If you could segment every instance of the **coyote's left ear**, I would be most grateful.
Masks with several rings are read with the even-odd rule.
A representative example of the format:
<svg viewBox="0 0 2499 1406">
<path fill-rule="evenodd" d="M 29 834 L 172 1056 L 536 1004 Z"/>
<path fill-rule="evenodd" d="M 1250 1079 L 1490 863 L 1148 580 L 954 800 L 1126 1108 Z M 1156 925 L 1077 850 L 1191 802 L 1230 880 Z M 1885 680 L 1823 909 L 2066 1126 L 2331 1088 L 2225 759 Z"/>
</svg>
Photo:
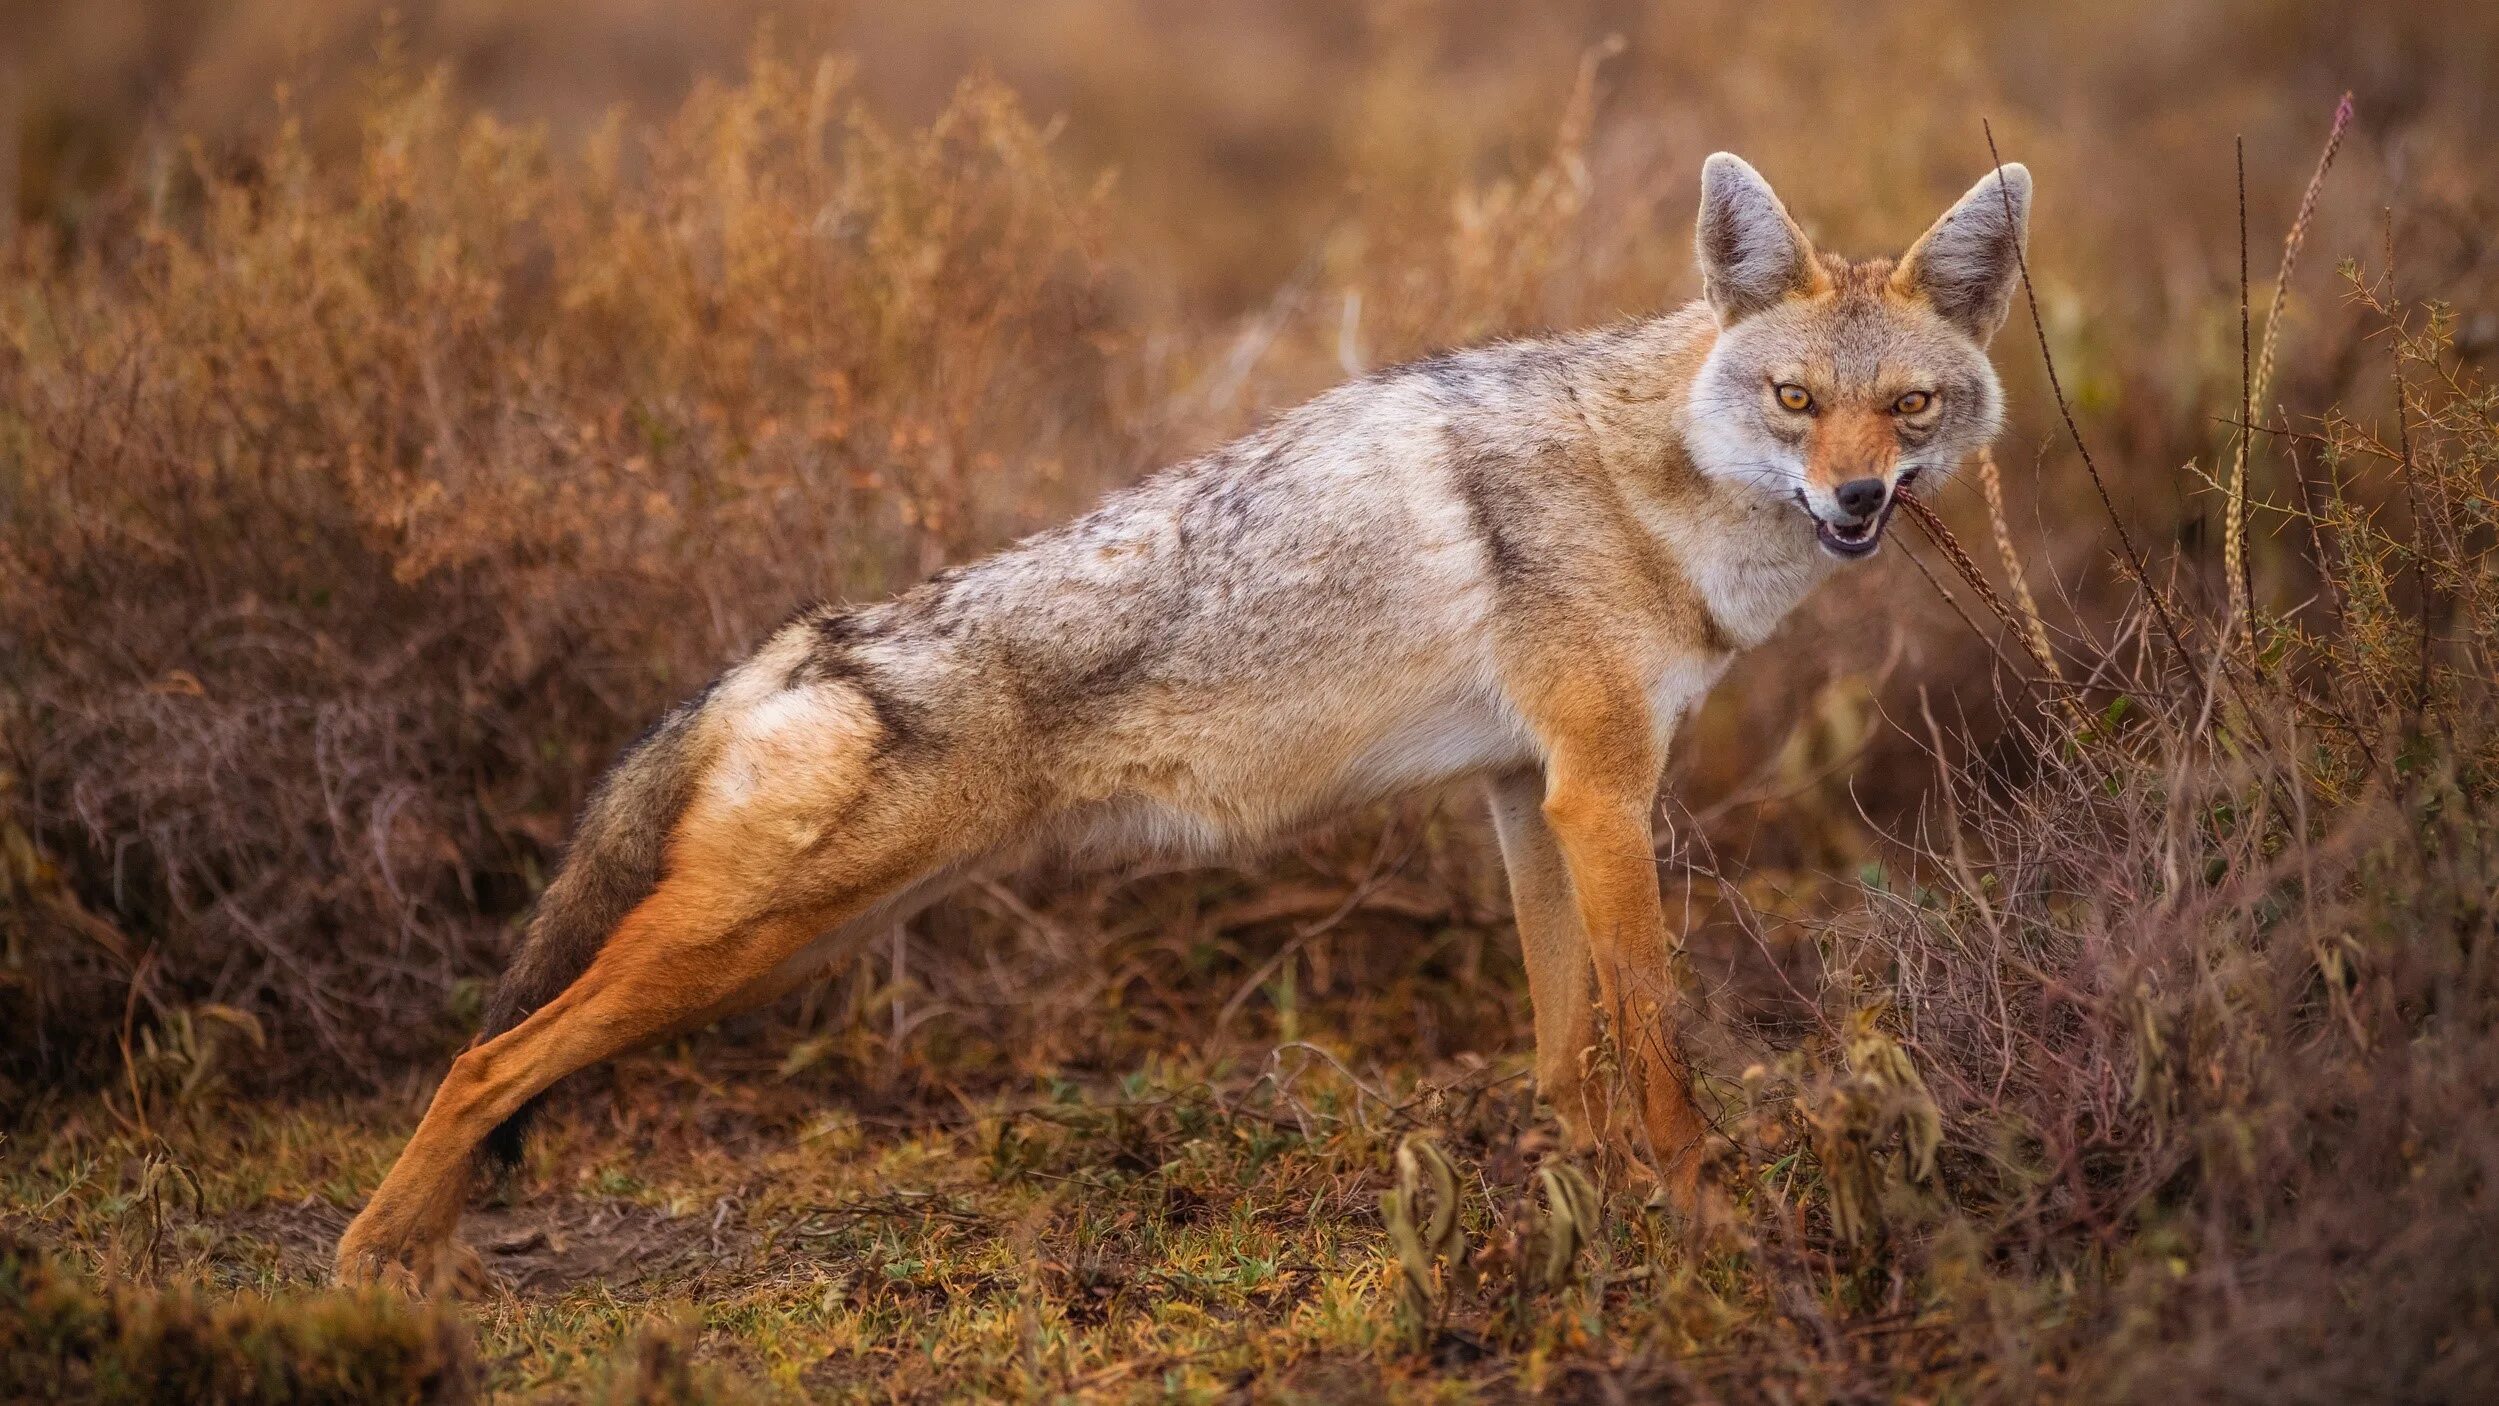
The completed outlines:
<svg viewBox="0 0 2499 1406">
<path fill-rule="evenodd" d="M 2020 256 L 2025 245 L 2032 180 L 2024 165 L 2008 163 L 1982 179 L 1908 250 L 1892 280 L 1901 293 L 1924 298 L 1937 313 L 1983 345 L 1999 330 L 2009 312 L 2020 271 Z"/>
</svg>

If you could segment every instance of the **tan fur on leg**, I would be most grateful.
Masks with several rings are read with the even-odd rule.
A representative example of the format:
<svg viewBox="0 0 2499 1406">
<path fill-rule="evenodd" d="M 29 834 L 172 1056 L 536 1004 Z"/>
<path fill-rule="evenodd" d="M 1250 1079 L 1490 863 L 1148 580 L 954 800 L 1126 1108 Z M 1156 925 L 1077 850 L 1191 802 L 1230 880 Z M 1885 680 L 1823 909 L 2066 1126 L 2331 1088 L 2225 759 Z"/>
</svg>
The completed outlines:
<svg viewBox="0 0 2499 1406">
<path fill-rule="evenodd" d="M 644 1042 L 693 1015 L 714 1009 L 801 947 L 835 915 L 817 912 L 769 918 L 726 932 L 687 911 L 678 885 L 665 885 L 625 919 L 585 976 L 520 1026 L 457 1057 L 408 1146 L 340 1242 L 335 1274 L 342 1283 L 384 1279 L 427 1292 L 439 1287 L 468 1185 L 476 1147 L 495 1123 L 563 1076 Z"/>
<path fill-rule="evenodd" d="M 1698 1177 L 1708 1128 L 1693 1101 L 1672 1015 L 1672 981 L 1657 883 L 1650 818 L 1661 751 L 1636 692 L 1593 669 L 1537 694 L 1537 724 L 1547 740 L 1548 756 L 1542 814 L 1561 854 L 1595 969 L 1598 1007 L 1610 1022 L 1625 1083 L 1635 1092 L 1649 1152 L 1668 1200 L 1686 1213 L 1696 1208 Z"/>
<path fill-rule="evenodd" d="M 1508 876 L 1535 1022 L 1537 1079 L 1540 1093 L 1554 1107 L 1574 1151 L 1593 1150 L 1605 1136 L 1608 1121 L 1604 1090 L 1588 1087 L 1584 1067 L 1597 1038 L 1596 1012 L 1590 988 L 1590 958 L 1560 847 L 1541 810 L 1546 787 L 1540 773 L 1525 770 L 1489 780 L 1487 792 Z"/>
</svg>

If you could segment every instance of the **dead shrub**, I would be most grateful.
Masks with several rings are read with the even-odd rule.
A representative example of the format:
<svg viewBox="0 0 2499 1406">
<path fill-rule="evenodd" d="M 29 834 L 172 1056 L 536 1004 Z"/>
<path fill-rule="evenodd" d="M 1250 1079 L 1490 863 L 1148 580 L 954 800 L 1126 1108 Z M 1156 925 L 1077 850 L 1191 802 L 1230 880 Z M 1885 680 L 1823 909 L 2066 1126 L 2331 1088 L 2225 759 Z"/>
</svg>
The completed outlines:
<svg viewBox="0 0 2499 1406">
<path fill-rule="evenodd" d="M 893 133 L 856 111 L 837 63 L 802 71 L 761 55 L 742 84 L 704 84 L 657 130 L 611 125 L 577 152 L 467 113 L 435 78 L 382 74 L 353 160 L 317 160 L 290 125 L 239 167 L 195 159 L 117 248 L 52 249 L 22 240 L 0 326 L 0 616 L 15 783 L 0 801 L 18 872 L 8 889 L 19 1009 L 6 1054 L 18 1070 L 71 1064 L 118 1028 L 125 988 L 148 1020 L 204 1000 L 264 1015 L 288 1054 L 358 1070 L 370 1054 L 437 1049 L 456 1024 L 449 1000 L 539 883 L 586 781 L 622 738 L 805 597 L 877 593 L 1089 492 L 1104 475 L 1102 424 L 1114 403 L 1094 193 L 1069 185 L 1005 90 L 975 81 L 923 132 Z"/>
</svg>

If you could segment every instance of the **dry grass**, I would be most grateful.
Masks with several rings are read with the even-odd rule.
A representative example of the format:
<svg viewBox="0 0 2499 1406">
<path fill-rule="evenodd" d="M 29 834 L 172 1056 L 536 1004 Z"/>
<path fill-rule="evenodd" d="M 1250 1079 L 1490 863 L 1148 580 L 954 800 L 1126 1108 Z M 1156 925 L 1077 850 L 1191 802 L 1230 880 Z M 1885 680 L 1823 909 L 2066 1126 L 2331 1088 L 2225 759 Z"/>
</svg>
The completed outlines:
<svg viewBox="0 0 2499 1406">
<path fill-rule="evenodd" d="M 167 1392 L 280 1362 L 302 1396 L 518 1390 L 610 1396 L 1447 1396 L 2469 1398 L 2493 1383 L 2499 992 L 2493 989 L 2499 436 L 2488 381 L 2499 195 L 2473 164 L 2499 25 L 2465 5 L 2349 23 L 2294 8 L 1835 17 L 1420 5 L 1167 15 L 1062 4 L 849 18 L 615 113 L 560 83 L 520 105 L 506 80 L 627 33 L 599 9 L 478 34 L 424 11 L 391 42 L 451 66 L 313 62 L 278 113 L 198 77 L 168 118 L 74 104 L 60 75 L 29 88 L 0 329 L 0 1101 L 0 1296 L 55 1305 L 45 1348 L 0 1326 L 0 1362 L 25 1381 L 52 1355 Z M 1914 540 L 1744 668 L 1677 759 L 1661 875 L 1688 940 L 1705 1093 L 1730 1135 L 1704 1225 L 1671 1227 L 1611 1187 L 1592 1233 L 1524 1082 L 1525 1002 L 1486 836 L 1465 796 L 1396 809 L 1245 870 L 978 891 L 818 992 L 587 1081 L 501 1205 L 475 1221 L 508 1287 L 452 1319 L 305 1295 L 345 1214 L 377 1179 L 613 745 L 806 595 L 869 596 L 996 542 L 1351 372 L 1448 342 L 1653 308 L 1687 295 L 1690 174 L 1715 145 L 1751 153 L 1835 245 L 1897 245 L 1986 160 L 1977 116 L 2041 178 L 2035 305 L 1998 348 L 2020 413 L 2005 445 L 1943 508 L 1990 564 Z M 2359 106 L 2258 377 L 2243 362 L 2229 134 L 2245 131 L 2256 242 L 2289 225 L 2342 86 Z M 197 74 L 251 71 L 256 9 L 192 35 Z M 680 77 L 746 44 L 742 12 L 687 26 Z M 2250 401 L 2245 541 L 2221 486 Z M 929 84 L 954 46 L 996 54 L 1003 78 Z M 63 72 L 141 59 L 63 38 Z"/>
</svg>

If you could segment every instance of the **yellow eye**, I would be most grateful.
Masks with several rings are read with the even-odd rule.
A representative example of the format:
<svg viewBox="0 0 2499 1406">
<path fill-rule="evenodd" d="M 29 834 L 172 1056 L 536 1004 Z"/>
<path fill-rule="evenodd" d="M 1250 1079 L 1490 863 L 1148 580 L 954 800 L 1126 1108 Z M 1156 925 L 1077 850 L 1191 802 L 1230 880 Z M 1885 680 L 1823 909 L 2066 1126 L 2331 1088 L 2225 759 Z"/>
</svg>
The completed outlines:
<svg viewBox="0 0 2499 1406">
<path fill-rule="evenodd" d="M 1789 412 L 1802 413 L 1809 411 L 1813 405 L 1813 398 L 1803 387 L 1789 383 L 1781 383 L 1774 388 L 1779 404 Z"/>
<path fill-rule="evenodd" d="M 1934 398 L 1930 393 L 1923 391 L 1910 391 L 1897 398 L 1892 407 L 1895 413 L 1903 415 L 1915 415 L 1923 412 L 1931 406 Z"/>
</svg>

